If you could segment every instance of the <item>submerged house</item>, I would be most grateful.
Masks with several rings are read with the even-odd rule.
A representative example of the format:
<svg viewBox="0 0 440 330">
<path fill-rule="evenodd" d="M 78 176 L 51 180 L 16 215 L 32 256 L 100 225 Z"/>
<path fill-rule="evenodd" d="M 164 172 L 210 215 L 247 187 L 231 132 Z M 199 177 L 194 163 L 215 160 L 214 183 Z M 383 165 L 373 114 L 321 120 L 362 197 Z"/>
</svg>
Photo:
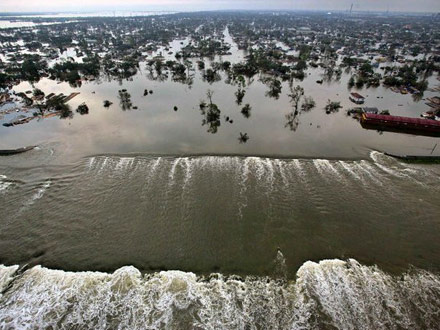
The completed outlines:
<svg viewBox="0 0 440 330">
<path fill-rule="evenodd" d="M 378 114 L 379 113 L 379 109 L 376 107 L 364 107 L 363 110 L 364 113 Z"/>
<path fill-rule="evenodd" d="M 353 102 L 357 104 L 363 104 L 365 102 L 365 98 L 361 95 L 355 92 L 353 92 L 352 94 L 351 92 L 349 99 Z"/>
</svg>

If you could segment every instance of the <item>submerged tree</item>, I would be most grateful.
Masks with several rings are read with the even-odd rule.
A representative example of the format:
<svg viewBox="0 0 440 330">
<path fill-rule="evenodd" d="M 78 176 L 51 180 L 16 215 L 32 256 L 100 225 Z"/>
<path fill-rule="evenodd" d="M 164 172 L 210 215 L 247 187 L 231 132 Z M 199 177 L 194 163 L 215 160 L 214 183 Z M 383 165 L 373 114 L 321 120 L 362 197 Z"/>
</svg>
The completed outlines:
<svg viewBox="0 0 440 330">
<path fill-rule="evenodd" d="M 240 75 L 240 76 L 237 77 L 238 85 L 238 89 L 235 94 L 236 98 L 236 101 L 237 105 L 241 105 L 246 92 L 244 88 L 246 84 L 245 81 L 244 77 Z"/>
<path fill-rule="evenodd" d="M 131 109 L 132 105 L 131 100 L 131 96 L 124 88 L 123 90 L 119 90 L 119 94 L 120 104 L 123 111 Z"/>
<path fill-rule="evenodd" d="M 326 106 L 325 105 L 325 110 L 327 114 L 334 113 L 334 112 L 338 112 L 342 107 L 340 103 L 341 102 L 337 102 L 329 100 L 328 101 L 328 102 Z"/>
<path fill-rule="evenodd" d="M 89 109 L 87 105 L 84 103 L 80 104 L 76 110 L 76 112 L 80 113 L 82 115 L 87 114 L 89 113 Z"/>
<path fill-rule="evenodd" d="M 296 131 L 299 125 L 299 121 L 298 114 L 300 113 L 292 111 L 285 115 L 286 121 L 285 127 L 290 127 L 288 128 L 292 131 Z"/>
<path fill-rule="evenodd" d="M 245 90 L 243 88 L 239 87 L 235 94 L 236 97 L 236 101 L 237 105 L 241 105 L 244 97 L 245 95 Z"/>
<path fill-rule="evenodd" d="M 288 95 L 290 99 L 290 103 L 292 104 L 292 111 L 286 114 L 286 122 L 285 127 L 289 127 L 291 131 L 296 131 L 299 125 L 299 117 L 302 112 L 307 112 L 315 107 L 315 101 L 310 97 L 305 96 L 303 102 L 300 107 L 300 102 L 304 94 L 304 89 L 299 85 L 295 87 L 290 86 L 290 94 Z"/>
<path fill-rule="evenodd" d="M 269 87 L 269 91 L 266 92 L 266 96 L 272 97 L 273 98 L 278 99 L 280 94 L 281 94 L 282 88 L 282 86 L 281 81 L 274 77 L 267 79 L 264 81 Z"/>
<path fill-rule="evenodd" d="M 247 133 L 244 133 L 240 132 L 240 135 L 238 139 L 240 144 L 245 143 L 249 140 L 249 137 Z"/>
<path fill-rule="evenodd" d="M 60 113 L 60 118 L 62 119 L 71 118 L 69 119 L 73 118 L 73 113 L 70 108 L 71 107 L 65 104 L 59 111 Z"/>
<path fill-rule="evenodd" d="M 251 115 L 251 109 L 252 109 L 250 105 L 251 104 L 247 104 L 242 108 L 241 112 L 245 118 L 249 118 Z"/>
<path fill-rule="evenodd" d="M 208 69 L 207 69 L 203 76 L 203 79 L 209 83 L 211 84 L 215 82 L 217 82 L 221 80 L 221 78 L 220 74 L 217 73 L 217 71 L 210 68 Z"/>
<path fill-rule="evenodd" d="M 304 94 L 304 90 L 301 86 L 297 85 L 294 89 L 291 85 L 290 90 L 291 94 L 288 94 L 291 103 L 295 111 L 299 110 L 298 109 L 299 102 L 301 98 Z"/>
<path fill-rule="evenodd" d="M 201 112 L 204 117 L 202 121 L 202 126 L 208 125 L 208 132 L 214 134 L 218 132 L 218 128 L 221 124 L 220 118 L 221 112 L 217 105 L 212 102 L 213 91 L 209 90 L 207 91 L 208 105 L 203 100 L 200 104 L 200 108 Z"/>
<path fill-rule="evenodd" d="M 316 104 L 312 97 L 308 97 L 306 96 L 302 105 L 301 108 L 302 111 L 307 112 L 313 109 L 316 105 Z"/>
<path fill-rule="evenodd" d="M 354 87 L 355 85 L 355 81 L 354 76 L 351 76 L 349 80 L 347 85 L 348 87 L 348 89 L 350 89 Z"/>
</svg>

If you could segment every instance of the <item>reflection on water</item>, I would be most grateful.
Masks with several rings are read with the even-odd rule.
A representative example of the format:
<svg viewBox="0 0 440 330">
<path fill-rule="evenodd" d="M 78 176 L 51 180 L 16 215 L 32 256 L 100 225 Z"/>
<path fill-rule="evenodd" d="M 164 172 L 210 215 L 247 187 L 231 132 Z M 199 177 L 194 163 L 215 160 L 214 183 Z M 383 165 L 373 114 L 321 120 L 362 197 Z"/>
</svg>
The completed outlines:
<svg viewBox="0 0 440 330">
<path fill-rule="evenodd" d="M 86 82 L 76 87 L 44 78 L 33 86 L 24 82 L 14 88 L 15 92 L 27 92 L 35 87 L 44 91 L 47 95 L 51 93 L 68 95 L 73 92 L 80 92 L 79 96 L 67 102 L 73 110 L 85 102 L 89 108 L 89 115 L 60 122 L 53 118 L 34 120 L 27 124 L 8 128 L 0 127 L 0 147 L 5 149 L 40 143 L 60 143 L 63 147 L 57 150 L 58 160 L 66 162 L 70 159 L 92 154 L 122 152 L 143 152 L 153 154 L 230 154 L 357 158 L 366 157 L 369 148 L 378 149 L 398 154 L 423 154 L 435 144 L 435 139 L 397 134 L 362 130 L 359 123 L 345 116 L 345 111 L 354 106 L 348 98 L 347 83 L 351 76 L 350 71 L 336 74 L 338 79 L 328 79 L 319 84 L 322 72 L 320 68 L 305 69 L 305 80 L 283 82 L 275 78 L 261 77 L 246 79 L 242 77 L 231 77 L 225 67 L 243 60 L 244 52 L 239 50 L 226 29 L 223 34 L 232 54 L 203 60 L 203 65 L 197 60 L 176 60 L 175 55 L 190 43 L 190 39 L 176 40 L 166 47 L 162 46 L 151 55 L 164 55 L 165 63 L 154 59 L 141 63 L 135 75 L 129 79 L 116 81 L 104 78 Z M 390 110 L 391 114 L 416 117 L 427 109 L 425 103 L 414 99 L 409 95 L 397 94 L 386 88 L 380 86 L 363 90 L 367 106 Z M 327 106 L 332 113 L 339 101 L 343 111 L 325 117 L 324 110 Z M 237 143 L 237 137 L 243 142 L 242 136 L 253 137 L 246 143 Z M 431 86 L 436 85 L 436 78 L 431 76 L 428 80 Z M 11 120 L 11 116 L 0 119 L 1 123 Z M 435 93 L 427 91 L 424 97 L 431 97 Z M 330 54 L 328 68 L 335 54 Z M 131 108 L 139 111 L 120 112 Z M 176 106 L 180 111 L 173 111 Z"/>
<path fill-rule="evenodd" d="M 85 101 L 90 110 L 87 117 L 76 116 L 71 120 L 59 121 L 55 118 L 45 119 L 10 128 L 0 127 L 0 147 L 6 149 L 50 141 L 60 142 L 65 146 L 56 152 L 74 157 L 97 153 L 120 152 L 138 152 L 180 154 L 184 153 L 274 155 L 329 157 L 365 157 L 367 152 L 365 146 L 399 154 L 423 154 L 435 144 L 435 139 L 388 133 L 380 134 L 363 130 L 358 123 L 346 116 L 344 111 L 325 117 L 324 110 L 330 96 L 347 110 L 352 107 L 346 85 L 349 75 L 343 75 L 341 82 L 319 85 L 315 81 L 319 71 L 311 68 L 310 75 L 299 86 L 304 89 L 303 103 L 307 103 L 305 96 L 312 98 L 316 106 L 309 111 L 304 111 L 301 105 L 292 107 L 289 83 L 284 83 L 283 92 L 278 100 L 266 97 L 267 87 L 257 80 L 247 82 L 244 100 L 250 106 L 243 111 L 243 107 L 236 104 L 237 87 L 220 82 L 211 85 L 199 78 L 202 73 L 197 70 L 194 82 L 190 89 L 187 85 L 169 80 L 162 82 L 148 79 L 148 73 L 140 72 L 130 81 L 124 81 L 122 85 L 131 98 L 120 99 L 119 92 L 121 85 L 116 81 L 87 82 L 78 88 L 71 87 L 66 83 L 58 83 L 44 78 L 35 85 L 47 94 L 51 93 L 68 95 L 79 90 L 80 95 L 68 102 L 74 110 Z M 382 87 L 362 92 L 367 97 L 366 105 L 390 110 L 391 114 L 417 117 L 426 108 L 423 102 L 414 102 L 410 95 L 396 94 Z M 208 104 L 206 93 L 209 88 L 213 93 L 213 102 L 221 111 L 221 115 L 212 117 L 217 134 L 210 136 L 200 117 L 201 100 Z M 246 133 L 253 138 L 244 145 L 236 142 L 240 132 Z M 29 83 L 22 83 L 15 88 L 18 93 L 33 89 Z M 138 111 L 128 113 L 120 111 L 129 103 L 138 106 Z M 229 121 L 218 130 L 220 120 L 227 117 Z M 102 105 L 105 100 L 114 104 L 108 109 Z M 144 96 L 145 89 L 155 92 Z M 180 111 L 172 111 L 175 105 Z M 12 119 L 5 117 L 3 122 Z M 286 122 L 289 129 L 285 130 Z"/>
</svg>

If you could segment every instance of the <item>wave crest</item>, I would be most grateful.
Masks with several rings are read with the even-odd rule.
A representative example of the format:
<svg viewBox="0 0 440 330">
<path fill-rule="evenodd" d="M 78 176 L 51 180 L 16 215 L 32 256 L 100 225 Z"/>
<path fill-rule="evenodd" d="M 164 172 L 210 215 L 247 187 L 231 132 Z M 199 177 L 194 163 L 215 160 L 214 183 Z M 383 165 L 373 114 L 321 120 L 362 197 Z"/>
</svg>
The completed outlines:
<svg viewBox="0 0 440 330">
<path fill-rule="evenodd" d="M 0 299 L 0 328 L 42 327 L 77 328 L 121 328 L 142 329 L 173 328 L 233 329 L 264 328 L 315 329 L 330 328 L 349 329 L 396 328 L 434 328 L 440 323 L 440 276 L 426 271 L 412 271 L 401 276 L 393 276 L 385 273 L 376 267 L 365 266 L 352 259 L 345 261 L 335 259 L 304 263 L 297 273 L 296 281 L 288 282 L 273 278 L 249 276 L 243 278 L 218 274 L 202 277 L 187 272 L 171 271 L 142 275 L 139 270 L 131 266 L 121 268 L 110 274 L 95 272 L 68 272 L 36 266 L 17 276 L 17 266 L 0 267 L 0 285 L 4 288 L 13 280 L 12 284 Z"/>
</svg>

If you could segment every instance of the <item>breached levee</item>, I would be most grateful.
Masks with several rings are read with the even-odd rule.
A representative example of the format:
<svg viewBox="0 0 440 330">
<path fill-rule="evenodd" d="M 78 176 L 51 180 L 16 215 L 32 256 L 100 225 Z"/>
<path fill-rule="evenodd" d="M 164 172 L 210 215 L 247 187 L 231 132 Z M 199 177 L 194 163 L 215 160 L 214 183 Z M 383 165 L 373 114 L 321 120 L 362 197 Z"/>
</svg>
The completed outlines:
<svg viewBox="0 0 440 330">
<path fill-rule="evenodd" d="M 215 274 L 205 277 L 199 277 L 192 273 L 169 271 L 143 275 L 135 268 L 130 266 L 121 268 L 110 274 L 95 272 L 68 272 L 36 266 L 18 275 L 16 266 L 0 268 L 0 284 L 4 291 L 0 299 L 0 328 L 9 328 L 118 329 L 270 329 L 435 329 L 440 322 L 440 276 L 424 271 L 413 271 L 400 276 L 391 276 L 374 267 L 363 266 L 353 259 L 347 261 L 335 260 L 325 260 L 318 263 L 308 261 L 298 270 L 296 281 L 287 282 L 280 279 L 250 276 L 240 277 Z"/>
</svg>

